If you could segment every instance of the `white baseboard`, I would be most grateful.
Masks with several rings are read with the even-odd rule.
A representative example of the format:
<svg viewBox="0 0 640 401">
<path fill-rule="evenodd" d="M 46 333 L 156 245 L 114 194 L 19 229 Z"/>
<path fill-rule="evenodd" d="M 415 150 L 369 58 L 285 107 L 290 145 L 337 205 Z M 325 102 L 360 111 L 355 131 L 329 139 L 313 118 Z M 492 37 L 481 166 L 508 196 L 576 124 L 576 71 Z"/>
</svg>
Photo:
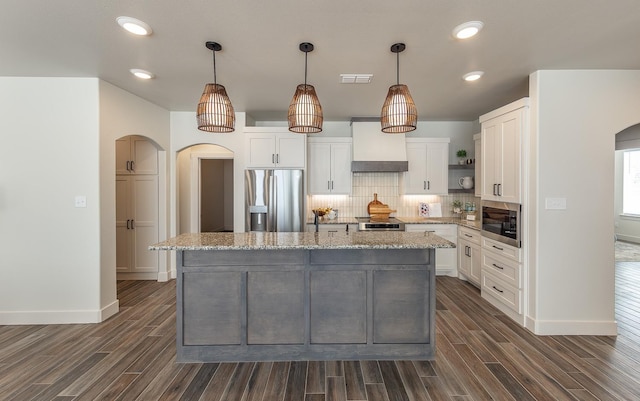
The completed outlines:
<svg viewBox="0 0 640 401">
<path fill-rule="evenodd" d="M 117 272 L 117 280 L 156 280 L 160 281 L 158 272 L 139 272 L 135 273 L 121 272 Z"/>
<path fill-rule="evenodd" d="M 633 243 L 640 244 L 640 237 L 636 236 L 627 235 L 621 234 L 616 234 L 617 240 L 619 240 Z"/>
<path fill-rule="evenodd" d="M 171 277 L 170 276 L 171 273 L 169 272 L 159 272 L 157 276 L 157 281 L 160 282 L 165 282 L 169 281 Z"/>
<path fill-rule="evenodd" d="M 0 312 L 0 325 L 36 325 L 59 324 L 76 324 L 99 323 L 118 313 L 119 309 L 119 301 L 115 300 L 114 302 L 99 310 L 76 310 L 54 311 L 18 311 Z"/>
<path fill-rule="evenodd" d="M 617 336 L 617 321 L 561 321 L 537 320 L 527 317 L 526 326 L 537 335 L 588 335 L 611 336 Z"/>
<path fill-rule="evenodd" d="M 457 269 L 436 269 L 436 276 L 443 276 L 458 277 L 458 274 Z"/>
</svg>

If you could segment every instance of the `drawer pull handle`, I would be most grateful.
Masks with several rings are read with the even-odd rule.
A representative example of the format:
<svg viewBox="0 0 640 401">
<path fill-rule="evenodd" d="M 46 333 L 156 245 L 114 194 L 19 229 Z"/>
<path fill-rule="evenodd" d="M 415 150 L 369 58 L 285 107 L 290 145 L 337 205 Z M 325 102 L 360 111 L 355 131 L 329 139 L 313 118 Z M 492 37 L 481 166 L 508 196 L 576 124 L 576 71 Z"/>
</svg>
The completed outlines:
<svg viewBox="0 0 640 401">
<path fill-rule="evenodd" d="M 497 268 L 501 270 L 504 270 L 504 268 L 500 266 L 495 264 L 494 262 L 492 265 Z"/>
<path fill-rule="evenodd" d="M 464 233 L 465 236 L 470 238 L 474 237 L 473 236 L 466 233 Z"/>
<path fill-rule="evenodd" d="M 496 286 L 492 286 L 493 289 L 501 293 L 502 293 L 505 291 L 498 289 Z"/>
<path fill-rule="evenodd" d="M 492 247 L 501 251 L 505 250 L 503 249 L 505 248 L 498 247 L 494 245 L 492 245 Z"/>
</svg>

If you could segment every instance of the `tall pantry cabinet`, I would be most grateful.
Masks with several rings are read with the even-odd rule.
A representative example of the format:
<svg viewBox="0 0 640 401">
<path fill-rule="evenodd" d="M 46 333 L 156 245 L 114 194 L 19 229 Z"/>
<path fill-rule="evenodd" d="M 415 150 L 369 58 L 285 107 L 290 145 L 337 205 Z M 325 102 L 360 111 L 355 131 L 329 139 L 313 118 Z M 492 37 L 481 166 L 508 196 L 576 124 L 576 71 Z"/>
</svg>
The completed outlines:
<svg viewBox="0 0 640 401">
<path fill-rule="evenodd" d="M 157 279 L 159 257 L 158 252 L 147 250 L 149 245 L 158 242 L 159 206 L 158 163 L 158 151 L 154 144 L 142 137 L 136 136 L 129 136 L 116 140 L 116 270 L 118 279 Z"/>
</svg>

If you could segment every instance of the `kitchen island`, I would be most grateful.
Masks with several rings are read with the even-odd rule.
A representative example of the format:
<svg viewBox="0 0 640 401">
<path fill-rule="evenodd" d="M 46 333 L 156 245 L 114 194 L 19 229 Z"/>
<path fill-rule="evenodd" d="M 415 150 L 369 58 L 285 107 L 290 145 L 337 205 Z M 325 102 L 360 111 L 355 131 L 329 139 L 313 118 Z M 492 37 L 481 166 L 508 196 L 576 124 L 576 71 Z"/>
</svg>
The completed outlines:
<svg viewBox="0 0 640 401">
<path fill-rule="evenodd" d="M 456 247 L 453 243 L 431 233 L 377 232 L 323 233 L 217 233 L 185 234 L 155 245 L 149 249 L 177 251 L 177 362 L 384 359 L 432 359 L 434 355 L 435 323 L 435 249 Z"/>
</svg>

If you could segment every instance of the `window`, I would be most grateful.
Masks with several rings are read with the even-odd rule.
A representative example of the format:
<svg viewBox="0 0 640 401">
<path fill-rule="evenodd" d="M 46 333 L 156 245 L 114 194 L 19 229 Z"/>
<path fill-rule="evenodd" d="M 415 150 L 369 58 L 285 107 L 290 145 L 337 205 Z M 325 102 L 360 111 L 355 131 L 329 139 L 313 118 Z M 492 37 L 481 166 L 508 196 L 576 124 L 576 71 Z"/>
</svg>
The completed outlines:
<svg viewBox="0 0 640 401">
<path fill-rule="evenodd" d="M 640 149 L 624 151 L 623 168 L 623 214 L 634 215 L 640 216 Z"/>
</svg>

